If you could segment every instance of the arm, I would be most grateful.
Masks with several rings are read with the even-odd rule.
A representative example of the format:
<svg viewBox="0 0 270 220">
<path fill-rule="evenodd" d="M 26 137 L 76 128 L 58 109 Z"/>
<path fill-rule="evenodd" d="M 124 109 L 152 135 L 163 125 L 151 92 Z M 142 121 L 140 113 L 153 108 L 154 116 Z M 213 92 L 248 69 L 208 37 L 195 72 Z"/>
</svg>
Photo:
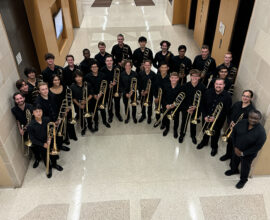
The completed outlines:
<svg viewBox="0 0 270 220">
<path fill-rule="evenodd" d="M 38 140 L 35 136 L 35 132 L 33 127 L 32 126 L 28 126 L 27 130 L 29 135 L 29 137 L 31 141 L 33 144 L 34 145 L 40 146 L 44 146 L 44 143 Z"/>
</svg>

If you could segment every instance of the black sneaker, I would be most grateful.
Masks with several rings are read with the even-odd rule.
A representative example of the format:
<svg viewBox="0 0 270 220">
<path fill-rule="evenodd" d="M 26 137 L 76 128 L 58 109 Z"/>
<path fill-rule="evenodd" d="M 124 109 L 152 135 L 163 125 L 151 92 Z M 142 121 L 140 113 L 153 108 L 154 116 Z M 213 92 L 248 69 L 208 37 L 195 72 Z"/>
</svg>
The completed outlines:
<svg viewBox="0 0 270 220">
<path fill-rule="evenodd" d="M 224 154 L 221 158 L 220 156 L 220 161 L 225 161 L 231 158 L 230 156 L 225 154 L 225 156 Z"/>
<path fill-rule="evenodd" d="M 33 163 L 33 168 L 37 168 L 39 165 L 39 160 L 35 160 L 34 165 Z"/>
<path fill-rule="evenodd" d="M 61 146 L 60 149 L 60 150 L 65 151 L 70 151 L 70 148 L 65 146 Z"/>
<path fill-rule="evenodd" d="M 163 123 L 160 128 L 162 131 L 165 127 L 165 125 Z"/>
<path fill-rule="evenodd" d="M 174 138 L 176 139 L 178 136 L 177 130 L 174 130 Z"/>
<path fill-rule="evenodd" d="M 239 171 L 237 170 L 238 171 L 228 170 L 224 173 L 227 177 L 228 176 L 239 174 Z"/>
<path fill-rule="evenodd" d="M 108 120 L 109 123 L 112 123 L 113 119 L 112 117 L 109 117 Z"/>
<path fill-rule="evenodd" d="M 151 124 L 151 118 L 148 118 L 147 121 L 148 124 Z"/>
<path fill-rule="evenodd" d="M 64 140 L 63 143 L 67 144 L 65 145 L 70 145 L 70 141 L 67 139 L 68 140 Z"/>
<path fill-rule="evenodd" d="M 193 144 L 197 144 L 197 140 L 196 137 L 191 137 L 192 141 Z"/>
<path fill-rule="evenodd" d="M 184 136 L 180 136 L 178 140 L 179 143 L 182 143 L 184 138 Z"/>
<path fill-rule="evenodd" d="M 115 116 L 117 117 L 120 122 L 124 121 L 123 120 L 122 116 L 120 115 Z"/>
<path fill-rule="evenodd" d="M 135 118 L 133 118 L 134 123 L 137 124 L 137 119 Z"/>
<path fill-rule="evenodd" d="M 47 173 L 47 178 L 51 178 L 52 176 L 52 169 L 50 167 L 48 174 Z"/>
<path fill-rule="evenodd" d="M 126 125 L 129 121 L 129 119 L 126 119 L 125 122 Z"/>
<path fill-rule="evenodd" d="M 145 116 L 141 116 L 140 120 L 139 118 L 139 123 L 143 122 L 145 120 Z"/>
<path fill-rule="evenodd" d="M 81 131 L 81 135 L 84 136 L 86 132 L 86 129 L 84 129 Z"/>
<path fill-rule="evenodd" d="M 56 164 L 56 165 L 51 166 L 55 169 L 59 171 L 63 171 L 63 167 L 61 167 L 61 166 Z"/>
<path fill-rule="evenodd" d="M 201 143 L 197 145 L 197 149 L 202 149 L 205 145 Z"/>
<path fill-rule="evenodd" d="M 94 130 L 95 132 L 98 131 L 98 124 L 95 124 Z"/>
<path fill-rule="evenodd" d="M 247 182 L 245 182 L 241 180 L 236 184 L 235 188 L 236 187 L 238 189 L 240 189 L 244 187 L 246 183 Z"/>
<path fill-rule="evenodd" d="M 217 149 L 212 149 L 211 151 L 211 155 L 212 157 L 216 155 L 217 153 Z"/>
<path fill-rule="evenodd" d="M 163 136 L 167 136 L 167 135 L 169 131 L 170 130 L 166 128 L 163 133 Z"/>
<path fill-rule="evenodd" d="M 112 127 L 110 125 L 110 124 L 106 122 L 106 123 L 103 124 L 108 128 Z"/>
</svg>

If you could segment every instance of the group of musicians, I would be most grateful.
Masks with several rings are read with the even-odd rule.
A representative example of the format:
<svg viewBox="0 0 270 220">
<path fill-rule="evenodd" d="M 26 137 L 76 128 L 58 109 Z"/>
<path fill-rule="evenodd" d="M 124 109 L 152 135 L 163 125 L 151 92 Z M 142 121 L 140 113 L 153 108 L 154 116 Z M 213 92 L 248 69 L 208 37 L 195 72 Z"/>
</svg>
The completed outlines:
<svg viewBox="0 0 270 220">
<path fill-rule="evenodd" d="M 73 55 L 66 55 L 67 66 L 63 68 L 54 63 L 54 55 L 49 53 L 44 56 L 48 67 L 43 70 L 41 75 L 37 75 L 37 71 L 33 68 L 26 68 L 24 73 L 27 79 L 20 79 L 15 83 L 19 91 L 13 95 L 15 106 L 11 109 L 17 121 L 19 131 L 26 146 L 30 146 L 35 158 L 34 169 L 38 166 L 41 159 L 44 161 L 48 178 L 52 177 L 52 167 L 61 172 L 63 169 L 57 162 L 59 150 L 65 151 L 69 150 L 70 139 L 77 141 L 75 126 L 76 122 L 80 124 L 82 137 L 86 134 L 87 128 L 93 133 L 98 131 L 99 123 L 99 111 L 104 126 L 110 129 L 114 114 L 119 122 L 129 123 L 131 114 L 134 123 L 141 123 L 147 118 L 147 124 L 151 124 L 153 111 L 156 119 L 154 127 L 160 126 L 165 137 L 170 129 L 170 121 L 173 121 L 173 135 L 181 144 L 189 126 L 192 144 L 197 144 L 197 138 L 201 139 L 196 149 L 202 149 L 211 141 L 211 156 L 215 156 L 218 151 L 218 143 L 224 124 L 228 123 L 228 128 L 222 138 L 227 144 L 226 154 L 221 157 L 220 161 L 231 160 L 230 169 L 224 175 L 231 175 L 239 173 L 238 167 L 241 162 L 240 180 L 235 187 L 242 188 L 247 181 L 252 161 L 265 142 L 266 135 L 263 127 L 260 123 L 261 113 L 255 109 L 252 103 L 253 92 L 249 90 L 243 91 L 241 100 L 232 105 L 232 93 L 237 70 L 232 63 L 232 54 L 228 51 L 224 57 L 224 62 L 216 68 L 216 62 L 210 55 L 208 45 L 202 46 L 200 55 L 196 56 L 193 63 L 185 54 L 187 49 L 185 45 L 180 45 L 178 49 L 179 54 L 175 56 L 170 50 L 170 42 L 164 40 L 160 43 L 161 49 L 154 57 L 152 51 L 146 45 L 148 40 L 144 37 L 139 37 L 138 42 L 140 47 L 132 53 L 131 49 L 124 41 L 124 36 L 120 33 L 117 37 L 118 44 L 114 45 L 110 54 L 106 52 L 106 46 L 104 42 L 98 42 L 99 53 L 92 59 L 89 49 L 83 49 L 84 60 L 79 65 L 75 65 Z M 121 96 L 123 100 L 124 108 L 121 116 L 120 105 Z M 203 128 L 197 136 L 197 126 L 200 122 Z M 137 112 L 139 104 L 141 112 L 140 117 L 137 122 Z M 152 71 L 152 65 L 157 69 L 157 73 Z M 191 80 L 186 82 L 188 74 Z M 181 114 L 181 126 L 178 125 Z"/>
</svg>

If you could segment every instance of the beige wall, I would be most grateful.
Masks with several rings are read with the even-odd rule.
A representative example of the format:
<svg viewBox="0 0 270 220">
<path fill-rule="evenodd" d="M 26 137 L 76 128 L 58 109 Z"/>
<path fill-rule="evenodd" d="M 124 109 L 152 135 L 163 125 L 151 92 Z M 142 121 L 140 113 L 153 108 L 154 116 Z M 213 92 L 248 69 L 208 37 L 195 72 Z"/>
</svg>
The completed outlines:
<svg viewBox="0 0 270 220">
<path fill-rule="evenodd" d="M 270 68 L 270 15 L 269 13 L 270 1 L 263 0 L 261 1 L 255 1 L 253 12 L 250 23 L 243 51 L 238 74 L 236 81 L 235 91 L 235 99 L 239 100 L 241 95 L 241 91 L 245 89 L 250 89 L 255 92 L 254 103 L 257 109 L 263 113 L 264 120 L 262 121 L 268 134 L 270 130 Z M 253 174 L 270 174 L 270 162 L 269 158 L 270 152 L 270 143 L 268 140 L 259 155 L 253 169 Z"/>
<path fill-rule="evenodd" d="M 16 125 L 15 120 L 12 115 L 10 109 L 13 106 L 12 95 L 15 91 L 15 82 L 19 77 L 19 76 L 15 62 L 9 42 L 4 25 L 3 24 L 1 16 L 0 19 L 0 63 L 0 104 L 0 156 L 0 187 L 17 187 L 21 185 L 28 166 L 28 159 L 23 156 L 20 146 L 20 137 Z"/>
</svg>

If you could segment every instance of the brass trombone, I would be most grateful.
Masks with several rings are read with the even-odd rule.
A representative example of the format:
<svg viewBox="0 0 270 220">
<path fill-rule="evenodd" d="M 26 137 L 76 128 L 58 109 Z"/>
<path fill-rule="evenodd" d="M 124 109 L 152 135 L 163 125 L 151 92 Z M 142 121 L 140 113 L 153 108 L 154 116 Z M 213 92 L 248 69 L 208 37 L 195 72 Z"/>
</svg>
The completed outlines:
<svg viewBox="0 0 270 220">
<path fill-rule="evenodd" d="M 57 120 L 59 123 L 58 125 L 59 129 L 57 133 L 57 136 L 62 137 L 63 137 L 63 129 L 65 124 L 66 118 L 67 109 L 69 108 L 67 99 L 66 98 L 62 100 L 62 102 L 59 112 Z"/>
<path fill-rule="evenodd" d="M 179 74 L 180 79 L 181 77 L 181 81 L 180 85 L 182 86 L 184 81 L 185 69 L 185 64 L 181 63 L 180 65 Z"/>
<path fill-rule="evenodd" d="M 173 120 L 175 115 L 175 114 L 183 101 L 185 97 L 185 93 L 183 92 L 181 92 L 181 94 L 180 92 L 176 98 L 175 102 L 173 103 L 175 106 L 175 107 L 172 113 L 167 116 L 167 117 L 169 120 Z"/>
<path fill-rule="evenodd" d="M 159 115 L 161 113 L 160 110 L 161 112 L 161 108 L 162 94 L 162 90 L 160 87 L 158 90 L 158 104 L 154 111 L 155 113 L 155 114 Z"/>
<path fill-rule="evenodd" d="M 142 102 L 143 106 L 148 107 L 149 105 L 149 99 L 151 88 L 151 83 L 152 85 L 151 79 L 148 79 L 146 88 L 145 92 L 146 90 L 147 94 L 146 99 L 144 95 L 143 100 Z"/>
<path fill-rule="evenodd" d="M 209 68 L 212 61 L 213 60 L 209 59 L 205 62 L 203 70 L 201 72 L 201 78 L 204 78 L 206 74 L 207 73 Z"/>
<path fill-rule="evenodd" d="M 67 86 L 66 93 L 66 97 L 68 105 L 71 111 L 71 119 L 69 120 L 69 124 L 76 124 L 75 116 L 75 112 L 72 96 L 72 90 L 68 87 Z"/>
<path fill-rule="evenodd" d="M 137 78 L 133 77 L 131 80 L 130 86 L 130 90 L 129 94 L 134 93 L 134 97 L 131 103 L 132 106 L 137 106 Z M 129 105 L 131 97 L 128 98 L 128 99 L 126 111 L 126 120 L 128 117 L 129 109 Z"/>
<path fill-rule="evenodd" d="M 116 91 L 113 95 L 113 91 L 114 85 L 113 87 L 109 89 L 108 104 L 108 109 L 110 110 L 112 106 L 112 100 L 113 96 L 115 97 L 119 97 L 119 90 L 120 74 L 120 70 L 119 68 L 115 68 L 114 71 L 113 81 L 116 82 Z"/>
<path fill-rule="evenodd" d="M 50 157 L 50 155 L 59 155 L 59 150 L 57 149 L 56 140 L 56 126 L 54 122 L 49 122 L 47 125 L 47 140 L 48 138 L 47 145 L 48 143 L 47 150 L 46 167 L 46 173 L 48 176 L 49 171 Z M 51 140 L 53 137 L 53 147 L 51 152 L 50 149 Z"/>
<path fill-rule="evenodd" d="M 222 140 L 225 142 L 227 142 L 231 135 L 233 130 L 233 127 L 232 129 L 230 125 L 228 128 L 229 129 L 227 129 L 222 137 Z M 244 113 L 242 113 L 239 117 L 235 123 L 235 125 L 240 121 L 243 119 Z"/>
<path fill-rule="evenodd" d="M 24 139 L 24 135 L 22 135 L 22 144 L 24 155 L 24 156 L 28 156 L 29 154 L 29 149 L 32 145 L 32 143 L 30 139 L 29 134 L 27 136 L 27 140 Z M 27 128 L 31 121 L 32 115 L 29 109 L 26 109 L 26 115 L 27 123 L 24 127 L 22 124 L 21 127 L 25 132 L 27 129 Z M 27 148 L 26 154 L 25 151 L 25 145 Z"/>
<path fill-rule="evenodd" d="M 88 118 L 92 116 L 91 115 L 89 111 L 88 95 L 88 84 L 85 80 L 83 90 L 83 99 L 85 102 L 85 112 L 83 116 L 84 118 Z"/>
<path fill-rule="evenodd" d="M 174 115 L 177 109 L 179 108 L 181 104 L 185 97 L 185 93 L 181 92 L 177 95 L 177 96 L 174 102 L 172 103 L 176 106 L 175 107 L 176 110 L 175 110 L 173 115 L 170 116 L 174 117 Z M 160 124 L 163 119 L 167 114 L 170 110 L 171 109 L 166 109 L 166 110 L 163 114 L 159 119 L 159 120 L 154 123 L 154 127 L 156 127 Z"/>
<path fill-rule="evenodd" d="M 107 87 L 107 82 L 106 80 L 102 80 L 100 86 L 99 94 L 103 95 L 102 102 L 99 106 L 98 105 L 100 98 L 100 96 L 96 101 L 96 102 L 94 110 L 92 117 L 92 121 L 94 121 L 94 118 L 97 110 L 97 106 L 99 109 L 105 109 L 105 105 L 104 105 L 106 93 Z"/>
</svg>

